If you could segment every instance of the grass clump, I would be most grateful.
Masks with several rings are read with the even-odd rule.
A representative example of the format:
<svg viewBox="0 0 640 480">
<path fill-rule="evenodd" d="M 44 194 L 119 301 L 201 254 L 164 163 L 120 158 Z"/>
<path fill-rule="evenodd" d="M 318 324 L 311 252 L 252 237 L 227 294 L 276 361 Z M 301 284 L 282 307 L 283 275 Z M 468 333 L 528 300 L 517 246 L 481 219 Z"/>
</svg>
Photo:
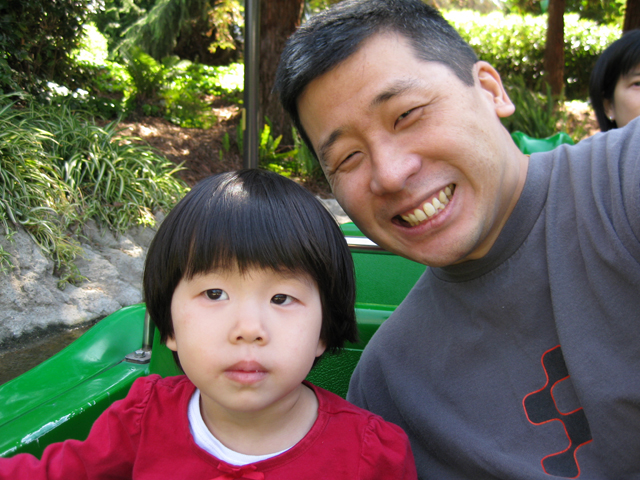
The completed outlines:
<svg viewBox="0 0 640 480">
<path fill-rule="evenodd" d="M 117 123 L 113 122 L 103 127 L 96 125 L 91 118 L 64 105 L 40 105 L 24 99 L 19 106 L 14 96 L 0 95 L 0 224 L 9 237 L 18 225 L 22 226 L 46 255 L 53 259 L 55 272 L 60 278 L 59 286 L 82 279 L 73 262 L 80 252 L 80 247 L 73 234 L 91 218 L 118 234 L 135 225 L 152 226 L 155 222 L 152 212 L 156 210 L 168 211 L 186 192 L 187 186 L 174 175 L 179 168 L 143 145 L 134 142 L 133 138 L 118 135 Z M 1 267 L 6 269 L 10 262 L 6 252 L 0 252 Z"/>
</svg>

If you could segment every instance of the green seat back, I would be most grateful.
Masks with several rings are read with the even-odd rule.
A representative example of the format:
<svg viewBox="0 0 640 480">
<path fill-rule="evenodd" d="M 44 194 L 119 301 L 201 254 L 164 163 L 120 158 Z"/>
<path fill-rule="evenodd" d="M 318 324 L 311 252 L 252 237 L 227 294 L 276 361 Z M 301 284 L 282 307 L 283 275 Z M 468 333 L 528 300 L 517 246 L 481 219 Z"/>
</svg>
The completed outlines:
<svg viewBox="0 0 640 480">
<path fill-rule="evenodd" d="M 550 151 L 563 144 L 573 145 L 574 143 L 570 136 L 564 132 L 560 132 L 552 136 L 542 139 L 531 137 L 520 131 L 511 133 L 513 140 L 521 151 L 526 154 L 530 154 L 540 152 Z"/>
</svg>

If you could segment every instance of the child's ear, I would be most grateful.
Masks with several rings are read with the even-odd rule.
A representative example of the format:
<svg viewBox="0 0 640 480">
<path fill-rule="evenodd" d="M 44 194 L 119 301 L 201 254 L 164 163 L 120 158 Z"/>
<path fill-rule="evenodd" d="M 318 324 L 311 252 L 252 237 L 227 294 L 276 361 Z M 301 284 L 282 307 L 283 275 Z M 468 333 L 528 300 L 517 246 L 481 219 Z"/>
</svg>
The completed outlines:
<svg viewBox="0 0 640 480">
<path fill-rule="evenodd" d="M 174 335 L 170 335 L 172 336 L 167 337 L 165 344 L 169 349 L 173 351 L 177 351 L 177 344 L 175 340 L 175 336 Z"/>
<path fill-rule="evenodd" d="M 604 100 L 603 98 L 603 105 L 605 113 L 605 114 L 612 123 L 615 119 L 615 109 L 613 108 L 613 104 L 610 100 L 605 98 Z"/>
<path fill-rule="evenodd" d="M 321 338 L 318 343 L 317 349 L 316 352 L 316 357 L 320 357 L 325 351 L 326 349 L 326 345 L 325 343 Z"/>
</svg>

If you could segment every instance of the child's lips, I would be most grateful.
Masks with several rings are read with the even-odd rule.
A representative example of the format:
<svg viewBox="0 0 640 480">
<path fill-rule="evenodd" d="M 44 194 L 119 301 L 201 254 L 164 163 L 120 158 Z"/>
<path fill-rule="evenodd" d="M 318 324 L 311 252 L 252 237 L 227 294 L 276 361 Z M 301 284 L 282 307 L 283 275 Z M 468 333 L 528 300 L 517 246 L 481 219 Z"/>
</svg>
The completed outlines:
<svg viewBox="0 0 640 480">
<path fill-rule="evenodd" d="M 241 361 L 231 366 L 225 370 L 225 376 L 235 382 L 247 385 L 254 384 L 264 379 L 268 373 L 266 368 L 259 363 L 254 361 Z"/>
</svg>

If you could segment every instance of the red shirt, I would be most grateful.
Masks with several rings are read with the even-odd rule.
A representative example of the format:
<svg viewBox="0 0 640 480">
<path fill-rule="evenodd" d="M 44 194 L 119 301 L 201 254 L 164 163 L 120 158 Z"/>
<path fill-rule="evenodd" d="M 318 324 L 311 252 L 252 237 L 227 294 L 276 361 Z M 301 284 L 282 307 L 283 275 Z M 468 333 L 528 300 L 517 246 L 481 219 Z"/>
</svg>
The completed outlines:
<svg viewBox="0 0 640 480">
<path fill-rule="evenodd" d="M 232 466 L 209 454 L 196 445 L 190 432 L 187 414 L 188 403 L 196 387 L 184 376 L 163 378 L 152 375 L 135 381 L 126 398 L 113 404 L 97 419 L 86 441 L 69 440 L 46 447 L 41 460 L 27 454 L 20 454 L 8 459 L 0 459 L 0 479 L 15 480 L 75 480 L 138 479 L 159 480 L 163 479 L 214 480 L 246 479 L 250 480 L 357 479 L 377 479 L 408 480 L 417 478 L 414 460 L 406 434 L 398 427 L 369 412 L 352 405 L 340 397 L 318 387 L 308 384 L 315 391 L 319 404 L 317 420 L 304 438 L 289 450 L 275 457 L 242 467 Z"/>
</svg>

